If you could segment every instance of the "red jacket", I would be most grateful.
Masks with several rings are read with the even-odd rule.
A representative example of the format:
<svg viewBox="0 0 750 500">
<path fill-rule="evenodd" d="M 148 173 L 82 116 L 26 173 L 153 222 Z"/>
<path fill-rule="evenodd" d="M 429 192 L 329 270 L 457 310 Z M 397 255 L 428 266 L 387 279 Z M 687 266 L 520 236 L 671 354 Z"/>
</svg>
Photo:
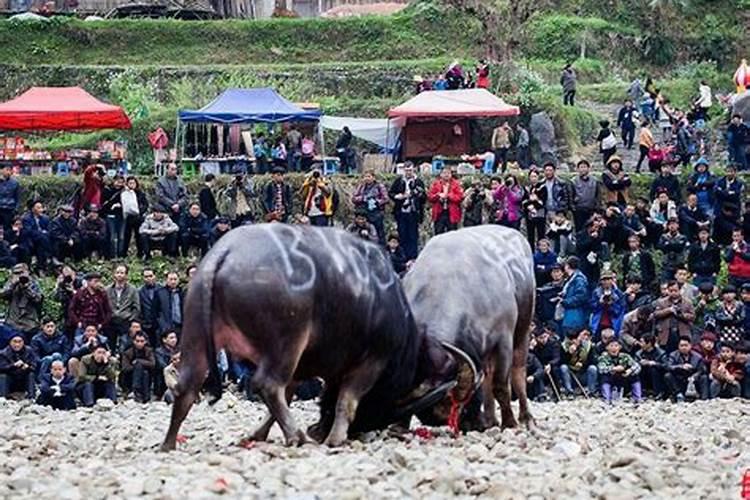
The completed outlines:
<svg viewBox="0 0 750 500">
<path fill-rule="evenodd" d="M 112 316 L 112 312 L 108 296 L 104 289 L 98 289 L 92 294 L 87 287 L 83 287 L 74 294 L 70 302 L 68 309 L 68 319 L 69 325 L 74 327 L 80 322 L 84 329 L 87 324 L 101 325 L 103 326 L 108 324 Z"/>
<path fill-rule="evenodd" d="M 461 204 L 463 200 L 463 190 L 459 182 L 451 178 L 447 199 L 448 203 L 449 219 L 451 224 L 457 224 L 461 221 L 462 215 L 462 211 Z M 432 220 L 437 221 L 443 210 L 443 204 L 439 197 L 440 193 L 444 191 L 444 184 L 441 178 L 432 183 L 427 199 L 432 205 Z"/>
</svg>

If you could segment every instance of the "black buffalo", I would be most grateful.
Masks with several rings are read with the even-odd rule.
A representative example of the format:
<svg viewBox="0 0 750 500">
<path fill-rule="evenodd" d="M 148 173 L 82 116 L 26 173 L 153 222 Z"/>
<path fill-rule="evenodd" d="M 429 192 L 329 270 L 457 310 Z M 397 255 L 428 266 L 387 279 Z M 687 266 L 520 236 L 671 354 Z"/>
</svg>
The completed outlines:
<svg viewBox="0 0 750 500">
<path fill-rule="evenodd" d="M 444 397 L 448 390 L 459 390 L 475 378 L 466 356 L 451 346 L 444 346 L 418 332 L 400 284 L 385 253 L 375 245 L 336 229 L 274 224 L 238 228 L 220 240 L 202 261 L 187 294 L 181 343 L 182 363 L 171 422 L 162 450 L 174 449 L 179 428 L 204 383 L 216 401 L 222 395 L 215 353 L 224 347 L 236 358 L 248 360 L 258 366 L 251 382 L 269 408 L 269 414 L 250 439 L 265 440 L 273 423 L 278 422 L 289 445 L 305 442 L 307 434 L 298 426 L 288 407 L 296 382 L 320 376 L 327 383 L 321 403 L 321 421 L 308 431 L 318 440 L 333 446 L 341 444 L 352 433 L 385 427 Z"/>
</svg>

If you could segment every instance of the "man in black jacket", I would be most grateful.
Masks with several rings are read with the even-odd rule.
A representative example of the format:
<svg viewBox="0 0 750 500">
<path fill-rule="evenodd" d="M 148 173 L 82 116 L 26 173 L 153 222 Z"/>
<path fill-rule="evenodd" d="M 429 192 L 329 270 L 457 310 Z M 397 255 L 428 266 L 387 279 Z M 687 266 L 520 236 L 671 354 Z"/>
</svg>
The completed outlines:
<svg viewBox="0 0 750 500">
<path fill-rule="evenodd" d="M 141 312 L 141 325 L 143 330 L 147 333 L 151 345 L 157 345 L 158 336 L 156 334 L 156 323 L 154 315 L 154 302 L 156 293 L 160 287 L 157 282 L 155 273 L 153 269 L 147 267 L 143 269 L 142 275 L 144 284 L 138 290 Z"/>
<path fill-rule="evenodd" d="M 692 193 L 687 196 L 686 204 L 682 205 L 678 210 L 678 217 L 680 228 L 680 232 L 685 235 L 689 243 L 693 243 L 697 241 L 698 237 L 698 233 L 700 229 L 710 227 L 710 219 L 698 205 L 698 199 L 696 195 Z"/>
<path fill-rule="evenodd" d="M 265 194 L 263 200 L 263 206 L 266 216 L 266 222 L 274 221 L 283 222 L 287 221 L 292 212 L 292 191 L 290 186 L 284 182 L 284 169 L 280 167 L 275 167 L 272 172 L 272 182 L 268 183 L 265 188 Z"/>
<path fill-rule="evenodd" d="M 660 347 L 656 345 L 656 338 L 651 332 L 642 337 L 641 342 L 641 349 L 638 350 L 635 357 L 636 361 L 641 365 L 641 379 L 644 387 L 644 392 L 652 392 L 657 399 L 661 399 L 665 393 L 664 377 L 665 363 L 667 358 L 666 354 Z"/>
<path fill-rule="evenodd" d="M 626 279 L 634 275 L 640 278 L 642 285 L 645 289 L 650 289 L 653 285 L 655 278 L 655 266 L 652 258 L 649 252 L 644 252 L 641 248 L 641 239 L 638 235 L 632 234 L 628 239 L 629 251 L 624 254 L 622 263 L 623 275 Z"/>
<path fill-rule="evenodd" d="M 401 246 L 404 251 L 407 260 L 416 259 L 418 253 L 419 237 L 418 229 L 423 219 L 423 212 L 426 199 L 426 189 L 422 180 L 416 177 L 413 164 L 407 162 L 403 169 L 403 175 L 395 180 L 389 190 L 389 196 L 394 202 L 394 217 L 396 221 Z"/>
<path fill-rule="evenodd" d="M 678 179 L 672 172 L 672 165 L 664 163 L 661 167 L 660 175 L 653 180 L 650 190 L 650 200 L 654 200 L 661 188 L 665 189 L 670 199 L 678 203 L 682 201 L 680 184 Z"/>
<path fill-rule="evenodd" d="M 561 350 L 560 343 L 556 334 L 556 325 L 553 323 L 547 323 L 537 334 L 533 343 L 533 351 L 543 366 L 546 379 L 545 385 L 549 384 L 550 376 L 554 379 L 558 388 L 560 386 L 559 371 L 561 360 Z"/>
<path fill-rule="evenodd" d="M 9 345 L 0 352 L 0 398 L 6 398 L 10 392 L 23 390 L 26 394 L 26 397 L 33 400 L 35 396 L 35 372 L 37 363 L 37 359 L 32 349 L 25 345 L 24 336 L 17 332 L 11 339 Z"/>
<path fill-rule="evenodd" d="M 134 395 L 136 402 L 145 403 L 150 402 L 151 396 L 151 391 L 152 373 L 156 365 L 154 355 L 153 349 L 147 345 L 147 339 L 145 333 L 136 333 L 133 339 L 133 345 L 122 353 L 120 380 L 120 385 L 126 393 L 132 391 Z"/>
<path fill-rule="evenodd" d="M 694 276 L 693 284 L 699 287 L 701 283 L 708 283 L 715 284 L 719 272 L 721 267 L 721 252 L 719 247 L 715 242 L 710 239 L 710 232 L 708 226 L 703 226 L 698 232 L 698 241 L 690 245 L 688 253 L 687 263 L 688 269 Z"/>
<path fill-rule="evenodd" d="M 632 150 L 635 133 L 635 115 L 636 111 L 631 100 L 629 99 L 625 101 L 625 102 L 623 107 L 619 110 L 617 124 L 621 128 L 622 134 L 622 139 L 624 147 Z"/>
<path fill-rule="evenodd" d="M 184 292 L 179 286 L 179 273 L 172 271 L 168 273 L 165 286 L 156 291 L 152 307 L 154 321 L 157 329 L 157 333 L 161 334 L 170 329 L 180 333 L 183 320 Z"/>
<path fill-rule="evenodd" d="M 80 256 L 79 252 L 80 238 L 76 220 L 73 216 L 73 207 L 70 205 L 62 205 L 59 210 L 59 215 L 50 222 L 50 236 L 52 248 L 52 257 L 60 260 L 71 259 L 78 259 Z"/>
<path fill-rule="evenodd" d="M 526 378 L 527 394 L 529 398 L 538 401 L 544 397 L 544 369 L 540 361 L 533 352 L 528 352 L 526 360 Z"/>
<path fill-rule="evenodd" d="M 197 203 L 191 203 L 187 212 L 182 215 L 180 223 L 180 240 L 183 257 L 187 257 L 191 247 L 197 247 L 202 258 L 208 249 L 210 230 L 209 220 L 206 215 L 201 212 L 201 206 Z"/>
</svg>

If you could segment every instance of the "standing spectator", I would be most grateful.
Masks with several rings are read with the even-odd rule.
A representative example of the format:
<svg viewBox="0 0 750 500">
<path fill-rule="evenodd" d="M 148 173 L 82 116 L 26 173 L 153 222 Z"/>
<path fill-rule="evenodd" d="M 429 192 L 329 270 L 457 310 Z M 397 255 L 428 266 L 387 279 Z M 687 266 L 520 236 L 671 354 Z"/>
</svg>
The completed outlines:
<svg viewBox="0 0 750 500">
<path fill-rule="evenodd" d="M 736 398 L 741 396 L 742 392 L 742 381 L 745 374 L 745 365 L 737 362 L 735 358 L 736 354 L 735 348 L 733 344 L 722 344 L 720 351 L 719 356 L 712 361 L 710 371 L 711 376 L 710 387 L 710 398 Z"/>
<path fill-rule="evenodd" d="M 603 329 L 612 329 L 619 336 L 623 320 L 626 310 L 626 302 L 623 292 L 616 287 L 614 274 L 610 271 L 604 271 L 601 275 L 599 285 L 592 293 L 591 302 L 591 312 L 590 327 L 595 339 L 597 339 Z"/>
<path fill-rule="evenodd" d="M 561 257 L 569 255 L 572 245 L 572 237 L 573 227 L 571 222 L 566 217 L 564 212 L 556 212 L 549 225 L 549 228 L 547 234 L 548 239 L 552 242 L 554 251 Z"/>
<path fill-rule="evenodd" d="M 413 163 L 407 162 L 403 169 L 403 175 L 395 180 L 389 189 L 389 196 L 394 203 L 394 218 L 396 222 L 400 244 L 408 261 L 416 259 L 419 249 L 419 227 L 423 220 L 424 212 L 424 206 L 427 196 L 425 183 L 415 175 Z M 484 189 L 481 194 L 484 195 Z"/>
<path fill-rule="evenodd" d="M 478 62 L 476 66 L 476 76 L 477 74 L 476 88 L 481 88 L 486 89 L 490 88 L 490 65 L 483 59 Z"/>
<path fill-rule="evenodd" d="M 654 147 L 655 141 L 650 126 L 650 122 L 647 120 L 642 120 L 639 136 L 639 158 L 635 168 L 636 173 L 640 173 L 642 163 L 644 159 L 647 159 L 649 151 Z"/>
<path fill-rule="evenodd" d="M 696 163 L 694 167 L 694 173 L 689 177 L 687 187 L 687 192 L 697 196 L 697 206 L 709 217 L 713 215 L 715 204 L 714 190 L 716 182 L 716 178 L 711 173 L 709 169 L 709 163 L 705 158 L 701 157 Z"/>
<path fill-rule="evenodd" d="M 656 301 L 655 305 L 654 318 L 656 322 L 655 329 L 659 347 L 670 353 L 675 350 L 681 337 L 690 337 L 692 324 L 696 318 L 692 304 L 682 297 L 678 283 L 672 280 L 667 283 L 667 296 Z"/>
<path fill-rule="evenodd" d="M 678 213 L 679 224 L 680 232 L 686 236 L 688 243 L 692 244 L 696 242 L 698 238 L 698 233 L 701 228 L 707 229 L 711 226 L 709 216 L 698 206 L 698 199 L 696 195 L 691 193 L 688 196 L 685 204 L 680 206 Z"/>
<path fill-rule="evenodd" d="M 87 215 L 79 220 L 78 230 L 81 240 L 81 254 L 83 258 L 93 258 L 94 253 L 100 260 L 109 255 L 106 224 L 99 216 L 99 208 L 94 205 L 89 205 Z"/>
<path fill-rule="evenodd" d="M 309 219 L 312 226 L 325 227 L 330 226 L 333 213 L 333 189 L 328 180 L 318 169 L 313 169 L 311 173 L 306 176 L 302 186 L 303 212 Z"/>
<path fill-rule="evenodd" d="M 736 344 L 744 341 L 747 335 L 744 329 L 745 315 L 744 305 L 737 298 L 737 290 L 734 286 L 728 285 L 722 290 L 721 303 L 715 313 L 715 317 L 719 342 L 723 345 L 730 344 Z"/>
<path fill-rule="evenodd" d="M 72 339 L 74 334 L 75 328 L 68 320 L 68 315 L 69 305 L 75 292 L 83 286 L 82 280 L 77 275 L 76 271 L 72 267 L 65 265 L 61 270 L 57 277 L 55 288 L 54 297 L 55 301 L 59 303 L 62 311 L 63 324 L 63 328 L 68 338 Z"/>
<path fill-rule="evenodd" d="M 92 407 L 97 399 L 102 398 L 109 399 L 115 403 L 117 399 L 116 388 L 117 368 L 116 359 L 112 357 L 105 345 L 100 344 L 95 347 L 92 354 L 88 354 L 81 359 L 81 371 L 78 379 L 79 393 L 84 406 L 88 407 Z"/>
<path fill-rule="evenodd" d="M 112 315 L 112 311 L 108 296 L 101 283 L 101 275 L 97 272 L 90 272 L 85 277 L 86 285 L 74 294 L 69 306 L 69 320 L 78 330 L 78 334 L 88 325 L 95 325 L 98 331 L 103 331 L 103 328 L 108 325 Z"/>
<path fill-rule="evenodd" d="M 719 179 L 716 183 L 714 191 L 717 208 L 725 204 L 730 204 L 739 210 L 743 198 L 744 184 L 741 180 L 737 178 L 737 171 L 735 166 L 730 164 L 725 168 L 725 176 Z"/>
<path fill-rule="evenodd" d="M 591 397 L 597 392 L 597 385 L 598 371 L 595 362 L 595 354 L 588 330 L 583 330 L 576 335 L 569 336 L 563 341 L 561 346 L 562 356 L 562 362 L 560 366 L 560 376 L 564 393 L 569 396 L 574 395 L 573 377 L 578 380 L 578 384 L 585 383 L 587 388 L 588 396 Z"/>
<path fill-rule="evenodd" d="M 524 190 L 518 183 L 514 175 L 510 174 L 506 176 L 503 184 L 496 189 L 493 194 L 497 209 L 494 215 L 494 219 L 497 224 L 515 229 L 520 231 L 521 213 L 522 210 L 521 205 L 524 195 Z"/>
<path fill-rule="evenodd" d="M 159 287 L 156 280 L 156 276 L 153 269 L 147 267 L 142 270 L 143 285 L 139 288 L 138 293 L 139 298 L 141 323 L 143 329 L 149 337 L 151 345 L 157 345 L 156 325 L 154 313 L 154 303 L 156 292 Z"/>
<path fill-rule="evenodd" d="M 499 164 L 501 167 L 501 171 L 504 175 L 507 165 L 508 153 L 510 149 L 512 140 L 512 129 L 507 121 L 501 124 L 493 130 L 491 145 L 495 155 L 495 163 L 493 167 L 493 172 L 497 172 Z"/>
<path fill-rule="evenodd" d="M 183 182 L 178 176 L 177 164 L 170 163 L 167 168 L 166 174 L 157 181 L 155 189 L 156 193 L 156 203 L 164 207 L 168 212 L 171 218 L 175 223 L 179 222 L 180 216 L 182 211 L 186 206 L 188 202 L 187 190 Z"/>
<path fill-rule="evenodd" d="M 709 283 L 714 286 L 721 267 L 721 254 L 718 245 L 710 239 L 709 230 L 708 226 L 702 226 L 698 231 L 698 241 L 689 246 L 687 261 L 688 270 L 694 275 L 693 283 L 698 287 L 703 283 Z"/>
<path fill-rule="evenodd" d="M 692 347 L 692 351 L 700 355 L 703 365 L 703 374 L 710 374 L 712 361 L 718 356 L 716 345 L 717 337 L 712 331 L 704 331 L 700 337 L 700 342 Z M 701 399 L 708 399 L 709 393 L 705 391 L 701 394 Z M 702 389 L 709 389 L 705 385 Z"/>
<path fill-rule="evenodd" d="M 679 159 L 678 165 L 689 166 L 693 152 L 694 145 L 687 123 L 685 119 L 678 119 L 676 125 L 677 128 L 675 153 Z"/>
<path fill-rule="evenodd" d="M 283 139 L 279 137 L 273 140 L 273 146 L 271 149 L 271 153 L 272 163 L 274 166 L 286 169 L 287 165 L 287 151 Z"/>
<path fill-rule="evenodd" d="M 198 249 L 201 257 L 205 256 L 208 249 L 210 230 L 210 225 L 207 216 L 201 212 L 201 208 L 199 204 L 194 202 L 190 204 L 188 211 L 182 215 L 180 226 L 180 238 L 182 254 L 183 257 L 188 257 L 190 249 L 194 247 Z"/>
<path fill-rule="evenodd" d="M 73 215 L 73 207 L 70 205 L 62 205 L 59 210 L 59 215 L 50 221 L 49 230 L 53 260 L 79 259 L 79 250 L 80 238 L 77 226 L 77 222 Z"/>
<path fill-rule="evenodd" d="M 5 318 L 5 325 L 14 331 L 20 333 L 24 338 L 28 342 L 40 328 L 41 312 L 43 296 L 39 283 L 32 279 L 27 265 L 22 263 L 14 266 L 10 277 L 0 291 L 0 298 L 9 303 Z"/>
<path fill-rule="evenodd" d="M 149 207 L 148 201 L 145 194 L 140 189 L 139 181 L 135 177 L 131 176 L 127 178 L 125 187 L 120 193 L 119 203 L 121 207 L 123 223 L 123 232 L 122 245 L 119 251 L 119 256 L 123 258 L 127 256 L 131 241 L 131 239 L 135 239 L 138 257 L 143 255 L 142 241 L 139 236 L 139 231 Z"/>
<path fill-rule="evenodd" d="M 576 237 L 577 243 L 576 249 L 577 255 L 580 260 L 580 269 L 586 276 L 591 285 L 598 283 L 601 270 L 610 257 L 608 244 L 605 240 L 601 221 L 596 217 L 592 217 L 587 224 L 585 229 L 577 233 Z"/>
<path fill-rule="evenodd" d="M 654 335 L 650 333 L 643 336 L 641 346 L 634 357 L 641 367 L 641 378 L 643 385 L 644 392 L 651 392 L 657 400 L 663 399 L 665 393 L 664 378 L 664 373 L 666 358 L 666 353 L 656 345 L 656 340 Z"/>
<path fill-rule="evenodd" d="M 287 156 L 287 171 L 292 172 L 299 171 L 300 169 L 301 155 L 302 157 L 301 148 L 302 134 L 297 129 L 295 125 L 291 124 L 285 138 L 286 142 Z"/>
<path fill-rule="evenodd" d="M 577 332 L 587 327 L 588 323 L 589 287 L 587 278 L 579 269 L 579 259 L 573 256 L 568 258 L 565 263 L 565 273 L 568 277 L 560 296 L 560 302 L 561 310 L 559 314 L 556 310 L 556 319 L 561 319 L 561 325 L 563 333 L 567 336 L 572 332 Z"/>
<path fill-rule="evenodd" d="M 286 223 L 289 217 L 292 213 L 292 191 L 290 186 L 284 181 L 284 169 L 275 166 L 272 172 L 272 181 L 266 185 L 263 205 L 266 216 L 266 221 L 270 222 L 273 221 Z"/>
<path fill-rule="evenodd" d="M 374 171 L 368 170 L 364 174 L 362 183 L 357 186 L 352 198 L 355 207 L 365 211 L 369 222 L 375 226 L 378 236 L 378 240 L 381 245 L 385 245 L 384 210 L 388 200 L 388 192 L 381 182 L 376 181 Z"/>
<path fill-rule="evenodd" d="M 642 401 L 642 389 L 639 376 L 641 369 L 640 364 L 635 361 L 630 355 L 621 352 L 622 345 L 618 339 L 613 339 L 606 345 L 606 352 L 601 355 L 598 361 L 598 370 L 601 381 L 601 388 L 602 396 L 607 403 L 611 403 L 613 398 L 612 391 L 612 387 L 619 388 L 624 392 L 629 386 L 631 390 L 631 396 L 634 402 L 638 403 Z"/>
<path fill-rule="evenodd" d="M 434 226 L 434 234 L 437 235 L 457 229 L 462 216 L 462 210 L 461 205 L 463 198 L 463 191 L 459 182 L 454 179 L 449 169 L 445 168 L 441 172 L 439 177 L 431 186 L 427 199 L 432 205 L 432 219 Z"/>
<path fill-rule="evenodd" d="M 599 149 L 602 156 L 602 162 L 605 166 L 611 157 L 616 153 L 617 147 L 617 140 L 614 134 L 610 128 L 610 122 L 607 120 L 603 120 L 599 122 L 600 130 L 596 140 L 599 144 Z"/>
<path fill-rule="evenodd" d="M 578 174 L 573 183 L 573 211 L 574 223 L 577 231 L 581 231 L 593 214 L 595 210 L 599 207 L 600 193 L 601 188 L 598 180 L 594 177 L 590 175 L 590 164 L 585 160 L 580 160 L 577 164 L 577 170 Z"/>
<path fill-rule="evenodd" d="M 661 277 L 663 282 L 674 279 L 675 273 L 678 267 L 684 266 L 685 262 L 685 257 L 688 245 L 687 237 L 679 233 L 679 223 L 677 219 L 673 218 L 667 222 L 667 232 L 660 237 L 657 248 L 663 252 L 663 257 Z"/>
<path fill-rule="evenodd" d="M 486 222 L 488 218 L 485 213 L 487 209 L 491 210 L 494 204 L 493 191 L 485 189 L 480 178 L 472 178 L 470 187 L 464 193 L 464 199 L 462 203 L 462 207 L 464 212 L 463 227 L 469 227 L 482 225 Z M 499 188 L 500 184 L 499 179 L 495 184 Z"/>
<path fill-rule="evenodd" d="M 98 208 L 102 207 L 102 198 L 103 180 L 106 173 L 102 165 L 95 164 L 91 164 L 84 169 L 83 176 L 83 187 L 77 207 L 80 210 L 86 209 L 92 205 Z"/>
<path fill-rule="evenodd" d="M 0 167 L 0 223 L 6 232 L 10 232 L 11 226 L 20 205 L 20 186 L 18 182 L 12 175 L 12 167 L 8 164 Z"/>
<path fill-rule="evenodd" d="M 701 80 L 699 87 L 699 96 L 694 104 L 697 111 L 697 118 L 706 122 L 709 118 L 709 110 L 712 105 L 712 90 L 707 84 L 705 80 Z"/>
<path fill-rule="evenodd" d="M 25 345 L 24 337 L 19 332 L 11 337 L 9 344 L 6 348 L 0 351 L 0 398 L 7 398 L 10 393 L 16 391 L 24 391 L 27 399 L 33 400 L 35 396 L 35 376 L 37 364 L 37 359 L 32 349 Z"/>
<path fill-rule="evenodd" d="M 147 336 L 143 333 L 137 333 L 133 339 L 133 345 L 122 353 L 121 369 L 120 376 L 120 384 L 124 392 L 128 393 L 132 391 L 134 394 L 136 402 L 143 403 L 150 402 L 151 396 L 151 392 L 152 372 L 156 366 L 153 349 L 148 346 Z"/>
<path fill-rule="evenodd" d="M 532 169 L 528 175 L 528 185 L 525 192 L 525 197 L 522 203 L 523 211 L 525 215 L 526 228 L 527 238 L 532 249 L 536 246 L 536 242 L 546 237 L 546 206 L 548 193 L 544 182 L 539 182 L 539 175 L 537 171 Z"/>
<path fill-rule="evenodd" d="M 209 221 L 213 221 L 219 214 L 217 209 L 217 205 L 213 190 L 215 183 L 215 176 L 209 173 L 204 176 L 204 185 L 200 190 L 198 196 L 199 204 L 201 212 L 206 215 Z"/>
<path fill-rule="evenodd" d="M 639 278 L 642 284 L 647 288 L 653 286 L 655 279 L 655 267 L 652 256 L 649 252 L 644 252 L 641 248 L 641 239 L 637 234 L 633 234 L 628 239 L 629 251 L 623 256 L 622 265 L 623 275 L 627 278 L 634 276 Z"/>
<path fill-rule="evenodd" d="M 650 190 L 650 199 L 654 200 L 660 192 L 665 192 L 668 196 L 668 198 L 676 203 L 680 202 L 682 199 L 681 189 L 679 180 L 673 173 L 671 164 L 666 163 L 661 166 L 660 175 L 653 180 Z"/>
<path fill-rule="evenodd" d="M 165 368 L 170 364 L 173 356 L 178 353 L 178 337 L 176 332 L 172 331 L 165 331 L 161 337 L 161 345 L 154 350 L 154 355 L 156 366 L 154 373 L 154 391 L 157 397 L 161 397 L 166 390 L 163 373 Z"/>
<path fill-rule="evenodd" d="M 303 172 L 308 172 L 313 164 L 315 157 L 315 144 L 314 140 L 307 136 L 303 136 L 301 143 L 301 168 Z"/>
<path fill-rule="evenodd" d="M 353 135 L 348 127 L 344 126 L 341 133 L 338 138 L 335 147 L 339 159 L 342 172 L 343 173 L 348 175 L 355 167 L 352 163 L 353 152 L 351 149 L 351 144 L 353 139 Z"/>
<path fill-rule="evenodd" d="M 23 231 L 26 235 L 28 239 L 30 254 L 36 257 L 36 268 L 44 272 L 47 267 L 47 263 L 52 251 L 49 230 L 50 219 L 44 214 L 45 208 L 42 202 L 37 200 L 32 200 L 29 204 L 29 210 L 21 219 Z"/>
<path fill-rule="evenodd" d="M 141 314 L 140 303 L 138 291 L 135 287 L 128 282 L 128 277 L 129 269 L 126 264 L 117 265 L 114 272 L 114 283 L 105 289 L 112 311 L 111 320 L 106 331 L 109 345 L 115 348 L 118 339 L 127 332 L 132 322 L 138 320 Z"/>
<path fill-rule="evenodd" d="M 746 141 L 750 136 L 750 128 L 742 122 L 742 117 L 738 114 L 734 114 L 727 129 L 727 137 L 729 153 L 729 160 L 738 166 L 741 171 L 747 170 L 748 166 L 746 150 L 747 145 Z"/>
<path fill-rule="evenodd" d="M 677 349 L 673 351 L 668 355 L 666 365 L 665 382 L 673 401 L 678 402 L 684 402 L 691 381 L 699 391 L 706 381 L 701 356 L 693 351 L 689 337 L 680 337 Z"/>
<path fill-rule="evenodd" d="M 623 208 L 630 202 L 629 192 L 632 182 L 629 176 L 622 168 L 622 160 L 617 156 L 612 156 L 607 163 L 606 167 L 602 175 L 602 180 L 605 190 L 605 203 L 616 203 L 618 207 Z"/>
<path fill-rule="evenodd" d="M 151 250 L 155 248 L 160 248 L 164 254 L 170 257 L 177 257 L 177 239 L 179 227 L 173 220 L 166 216 L 166 209 L 157 204 L 152 207 L 152 213 L 146 217 L 139 229 L 139 234 L 141 241 L 141 247 L 143 251 L 142 259 L 146 260 L 150 260 L 151 256 Z"/>
<path fill-rule="evenodd" d="M 225 191 L 225 196 L 229 202 L 227 214 L 232 223 L 232 227 L 238 227 L 252 222 L 253 218 L 253 214 L 251 206 L 252 199 L 256 196 L 252 179 L 246 175 L 244 169 L 237 167 L 234 171 L 234 178 Z"/>
<path fill-rule="evenodd" d="M 184 302 L 185 292 L 179 286 L 179 274 L 174 271 L 170 271 L 167 275 L 165 286 L 156 291 L 153 304 L 153 315 L 159 335 L 168 330 L 180 332 L 182 327 Z"/>
<path fill-rule="evenodd" d="M 38 372 L 41 377 L 49 372 L 51 364 L 55 361 L 59 361 L 66 364 L 71 354 L 71 344 L 67 336 L 63 333 L 57 330 L 55 322 L 50 319 L 45 319 L 43 322 L 42 330 L 33 337 L 31 341 L 30 346 L 38 361 Z"/>
<path fill-rule="evenodd" d="M 120 175 L 116 175 L 113 179 L 111 184 L 104 187 L 102 193 L 101 216 L 105 222 L 107 230 L 109 245 L 107 249 L 107 255 L 113 258 L 120 255 L 123 243 L 122 240 L 124 234 L 123 229 L 122 207 L 120 197 L 120 195 L 125 186 L 125 179 Z"/>
<path fill-rule="evenodd" d="M 524 169 L 528 168 L 531 163 L 530 148 L 530 140 L 529 133 L 525 127 L 520 122 L 516 124 L 516 158 L 520 168 Z"/>
<path fill-rule="evenodd" d="M 746 283 L 750 282 L 750 245 L 745 241 L 743 232 L 740 228 L 732 230 L 732 244 L 724 251 L 724 258 L 728 265 L 729 281 L 736 288 L 740 288 Z"/>
<path fill-rule="evenodd" d="M 50 407 L 57 410 L 72 410 L 76 408 L 75 395 L 75 390 L 76 382 L 75 378 L 67 374 L 63 362 L 58 360 L 51 363 L 48 370 L 41 373 L 40 390 L 40 394 L 37 400 L 37 404 Z"/>
<path fill-rule="evenodd" d="M 571 64 L 566 64 L 563 69 L 560 80 L 560 85 L 562 86 L 563 94 L 563 99 L 564 105 L 575 106 L 575 99 L 577 83 L 577 75 Z"/>
<path fill-rule="evenodd" d="M 617 126 L 621 128 L 623 145 L 627 149 L 632 149 L 635 135 L 635 128 L 637 116 L 637 111 L 633 106 L 633 102 L 628 98 L 618 113 Z"/>
<path fill-rule="evenodd" d="M 548 162 L 544 166 L 544 184 L 546 189 L 547 197 L 545 208 L 548 220 L 549 222 L 559 211 L 564 213 L 571 209 L 572 197 L 570 186 L 563 180 L 558 177 L 554 163 Z"/>
</svg>

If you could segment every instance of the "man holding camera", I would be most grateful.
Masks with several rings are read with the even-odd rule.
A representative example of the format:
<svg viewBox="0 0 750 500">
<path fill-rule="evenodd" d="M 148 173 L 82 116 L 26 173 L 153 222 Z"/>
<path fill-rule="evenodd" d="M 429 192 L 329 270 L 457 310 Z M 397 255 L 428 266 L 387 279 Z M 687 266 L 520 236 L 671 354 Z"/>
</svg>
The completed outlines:
<svg viewBox="0 0 750 500">
<path fill-rule="evenodd" d="M 363 210 L 366 213 L 367 219 L 376 229 L 379 243 L 385 247 L 384 209 L 388 201 L 388 194 L 383 184 L 377 181 L 373 170 L 366 170 L 363 176 L 363 182 L 357 187 L 352 199 L 355 209 Z"/>
<path fill-rule="evenodd" d="M 592 295 L 591 306 L 592 311 L 590 325 L 594 338 L 598 338 L 600 332 L 604 329 L 612 329 L 619 335 L 626 309 L 626 303 L 624 295 L 615 285 L 615 276 L 613 272 L 609 271 L 605 271 L 601 273 L 600 284 L 594 291 Z"/>
<path fill-rule="evenodd" d="M 394 217 L 396 221 L 400 244 L 408 261 L 417 258 L 419 247 L 419 226 L 423 220 L 423 212 L 426 199 L 426 188 L 422 180 L 416 177 L 414 166 L 411 162 L 407 162 L 403 169 L 403 175 L 395 180 L 389 189 L 389 196 L 394 202 Z"/>
<path fill-rule="evenodd" d="M 359 209 L 355 213 L 354 223 L 349 225 L 346 230 L 351 233 L 363 239 L 376 243 L 378 242 L 378 238 L 377 231 L 374 225 L 367 220 L 367 213 L 363 210 Z"/>
<path fill-rule="evenodd" d="M 231 222 L 233 227 L 238 227 L 253 221 L 253 214 L 251 206 L 251 201 L 256 196 L 252 179 L 247 176 L 244 168 L 240 166 L 236 166 L 233 170 L 234 178 L 225 191 L 225 195 L 230 201 L 228 206 L 227 215 Z"/>
<path fill-rule="evenodd" d="M 284 177 L 285 170 L 280 167 L 275 167 L 272 172 L 272 182 L 266 185 L 263 201 L 263 206 L 267 222 L 279 222 L 286 223 L 292 212 L 292 207 L 293 199 L 291 186 L 285 182 Z"/>
<path fill-rule="evenodd" d="M 15 265 L 12 269 L 12 273 L 0 292 L 0 298 L 10 303 L 6 313 L 5 324 L 17 332 L 21 333 L 28 342 L 40 328 L 41 312 L 43 297 L 39 284 L 30 277 L 28 266 L 23 263 Z"/>
<path fill-rule="evenodd" d="M 333 213 L 333 189 L 329 184 L 328 179 L 323 176 L 319 170 L 315 169 L 307 175 L 302 186 L 302 197 L 304 201 L 303 212 L 309 219 L 312 226 L 325 227 L 331 225 L 331 220 Z"/>
<path fill-rule="evenodd" d="M 11 339 L 8 347 L 0 351 L 0 398 L 6 398 L 10 392 L 17 391 L 24 391 L 28 399 L 34 399 L 35 395 L 35 372 L 37 363 L 37 359 L 32 349 L 26 345 L 23 335 L 17 333 Z"/>
<path fill-rule="evenodd" d="M 683 298 L 678 283 L 673 280 L 667 283 L 667 296 L 656 301 L 654 316 L 656 323 L 656 329 L 658 345 L 668 353 L 675 351 L 681 337 L 690 337 L 692 324 L 695 319 L 695 314 L 692 304 Z"/>
</svg>

